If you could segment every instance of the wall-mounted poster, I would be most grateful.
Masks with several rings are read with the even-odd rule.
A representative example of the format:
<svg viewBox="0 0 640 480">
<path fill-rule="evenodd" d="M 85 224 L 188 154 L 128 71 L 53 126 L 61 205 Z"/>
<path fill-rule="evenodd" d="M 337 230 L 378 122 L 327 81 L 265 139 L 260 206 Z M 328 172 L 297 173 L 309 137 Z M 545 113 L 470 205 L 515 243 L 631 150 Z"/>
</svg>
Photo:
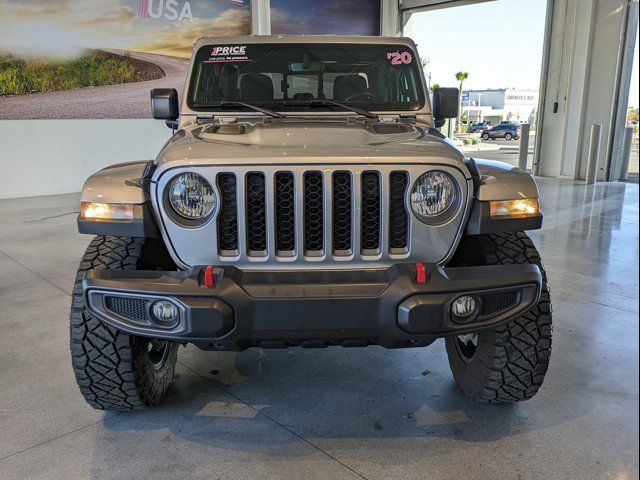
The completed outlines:
<svg viewBox="0 0 640 480">
<path fill-rule="evenodd" d="M 249 0 L 0 0 L 0 119 L 121 118 L 150 118 L 149 91 L 157 87 L 172 87 L 182 90 L 193 43 L 199 36 L 249 34 L 251 29 Z"/>
<path fill-rule="evenodd" d="M 380 35 L 380 0 L 271 0 L 271 33 L 276 34 L 334 34 L 357 35 Z"/>
</svg>

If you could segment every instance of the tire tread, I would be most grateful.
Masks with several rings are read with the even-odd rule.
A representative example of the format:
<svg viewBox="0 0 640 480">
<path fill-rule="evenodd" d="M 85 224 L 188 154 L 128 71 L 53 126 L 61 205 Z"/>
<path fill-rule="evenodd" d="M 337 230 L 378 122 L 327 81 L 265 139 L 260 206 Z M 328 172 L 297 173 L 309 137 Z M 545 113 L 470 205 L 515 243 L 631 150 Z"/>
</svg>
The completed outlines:
<svg viewBox="0 0 640 480">
<path fill-rule="evenodd" d="M 97 320 L 86 308 L 82 283 L 85 273 L 90 269 L 133 270 L 139 268 L 145 239 L 128 237 L 97 236 L 89 245 L 79 267 L 73 291 L 70 319 L 70 347 L 73 367 L 76 379 L 81 392 L 87 402 L 96 409 L 109 410 L 141 410 L 158 403 L 166 391 L 169 382 L 162 382 L 160 389 L 157 381 L 150 377 L 148 370 L 140 359 L 141 342 L 135 338 Z M 170 362 L 175 363 L 176 349 L 172 345 Z M 170 368 L 173 374 L 173 363 Z"/>
<path fill-rule="evenodd" d="M 493 353 L 481 368 L 486 374 L 478 388 L 465 388 L 469 385 L 461 385 L 463 391 L 477 401 L 488 403 L 511 403 L 531 399 L 540 388 L 548 368 L 551 351 L 552 323 L 552 312 L 549 288 L 545 272 L 538 252 L 530 238 L 523 232 L 484 235 L 478 237 L 485 256 L 486 264 L 498 265 L 530 263 L 540 266 L 543 274 L 542 290 L 539 302 L 522 316 L 481 336 L 481 341 L 489 343 L 489 348 Z M 452 337 L 447 340 L 447 348 L 450 358 L 454 354 L 452 345 L 456 338 Z M 455 379 L 461 384 L 460 378 Z"/>
</svg>

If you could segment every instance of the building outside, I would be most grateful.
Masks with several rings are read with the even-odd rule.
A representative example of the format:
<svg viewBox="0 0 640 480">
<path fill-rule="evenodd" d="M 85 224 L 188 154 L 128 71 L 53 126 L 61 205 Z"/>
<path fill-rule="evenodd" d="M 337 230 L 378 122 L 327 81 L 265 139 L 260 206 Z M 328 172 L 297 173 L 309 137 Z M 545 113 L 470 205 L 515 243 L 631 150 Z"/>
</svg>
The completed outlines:
<svg viewBox="0 0 640 480">
<path fill-rule="evenodd" d="M 534 123 L 536 110 L 538 102 L 538 91 L 506 88 L 499 89 L 467 90 L 462 92 L 463 116 L 463 121 L 470 122 L 484 121 L 494 124 L 504 120 L 508 120 L 519 123 Z"/>
</svg>

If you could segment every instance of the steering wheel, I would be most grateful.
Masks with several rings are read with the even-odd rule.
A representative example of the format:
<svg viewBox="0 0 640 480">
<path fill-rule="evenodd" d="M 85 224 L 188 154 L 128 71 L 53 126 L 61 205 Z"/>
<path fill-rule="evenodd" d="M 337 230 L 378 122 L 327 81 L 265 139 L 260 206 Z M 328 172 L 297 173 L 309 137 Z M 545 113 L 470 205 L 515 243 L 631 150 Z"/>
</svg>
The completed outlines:
<svg viewBox="0 0 640 480">
<path fill-rule="evenodd" d="M 360 99 L 362 101 L 372 102 L 374 100 L 374 96 L 369 92 L 359 92 L 349 96 L 344 99 L 344 102 L 347 102 L 356 101 L 356 99 Z"/>
</svg>

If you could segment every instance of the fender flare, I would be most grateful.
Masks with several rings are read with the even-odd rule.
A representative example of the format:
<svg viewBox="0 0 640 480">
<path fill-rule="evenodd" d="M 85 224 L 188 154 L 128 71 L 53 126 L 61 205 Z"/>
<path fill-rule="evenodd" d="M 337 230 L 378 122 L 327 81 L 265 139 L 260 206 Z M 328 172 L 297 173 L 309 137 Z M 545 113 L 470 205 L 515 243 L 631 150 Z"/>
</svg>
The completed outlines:
<svg viewBox="0 0 640 480">
<path fill-rule="evenodd" d="M 474 204 L 465 231 L 465 235 L 475 235 L 492 233 L 513 232 L 538 229 L 542 226 L 543 216 L 542 212 L 532 217 L 499 219 L 491 218 L 489 201 L 510 200 L 525 198 L 539 198 L 539 191 L 533 176 L 526 172 L 505 162 L 482 159 L 471 159 L 470 166 L 477 171 L 477 183 L 474 194 Z"/>
<path fill-rule="evenodd" d="M 137 161 L 111 165 L 91 175 L 85 182 L 81 195 L 81 202 L 116 204 L 133 204 L 133 221 L 84 219 L 80 214 L 77 219 L 79 233 L 98 235 L 106 235 L 151 238 L 161 238 L 152 210 L 148 189 L 148 185 L 155 166 L 153 161 Z"/>
</svg>

